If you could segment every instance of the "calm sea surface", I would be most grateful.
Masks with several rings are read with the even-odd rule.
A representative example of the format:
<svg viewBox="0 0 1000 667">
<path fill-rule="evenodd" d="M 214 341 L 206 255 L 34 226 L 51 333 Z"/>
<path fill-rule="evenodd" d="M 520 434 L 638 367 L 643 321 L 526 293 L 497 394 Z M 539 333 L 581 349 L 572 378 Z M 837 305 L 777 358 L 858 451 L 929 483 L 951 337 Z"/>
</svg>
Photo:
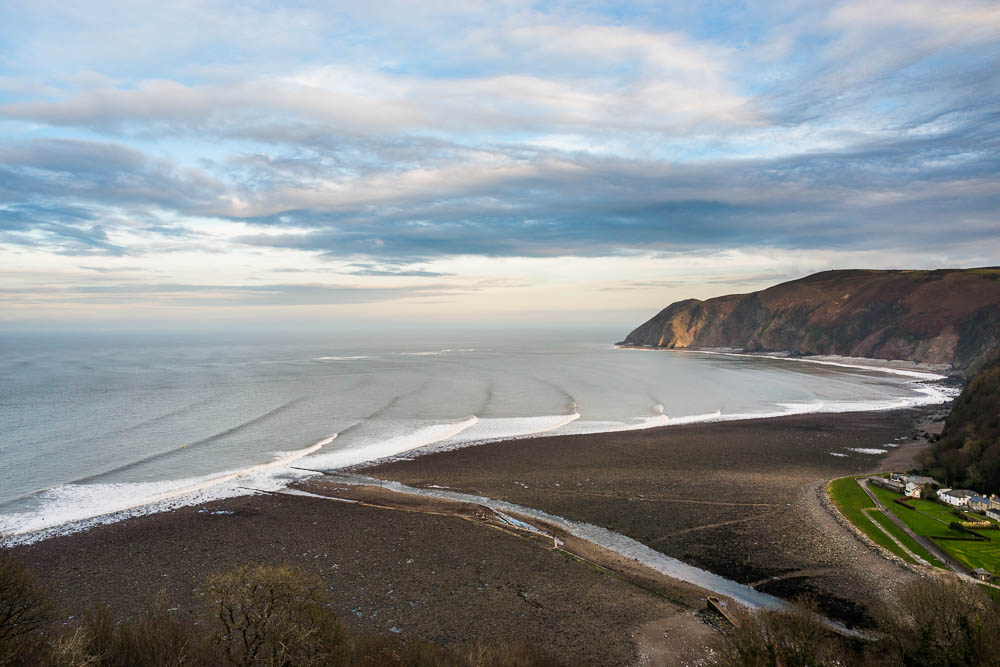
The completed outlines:
<svg viewBox="0 0 1000 667">
<path fill-rule="evenodd" d="M 328 469 L 399 454 L 423 447 L 449 447 L 485 440 L 533 435 L 611 431 L 697 421 L 813 411 L 842 411 L 905 406 L 942 398 L 913 378 L 881 372 L 792 361 L 678 352 L 618 350 L 613 347 L 614 334 L 572 337 L 563 332 L 402 336 L 382 333 L 283 338 L 237 334 L 154 336 L 0 335 L 0 533 L 9 535 L 47 528 L 155 502 L 171 502 L 239 493 L 242 487 L 276 488 L 302 473 L 290 466 Z"/>
</svg>

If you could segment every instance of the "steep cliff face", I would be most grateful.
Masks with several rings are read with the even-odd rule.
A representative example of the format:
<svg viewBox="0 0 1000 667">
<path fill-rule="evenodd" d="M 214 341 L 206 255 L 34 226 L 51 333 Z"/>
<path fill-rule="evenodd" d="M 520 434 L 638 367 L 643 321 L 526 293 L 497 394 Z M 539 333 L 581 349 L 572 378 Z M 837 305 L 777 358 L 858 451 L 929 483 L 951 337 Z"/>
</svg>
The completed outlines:
<svg viewBox="0 0 1000 667">
<path fill-rule="evenodd" d="M 672 304 L 628 335 L 623 344 L 666 348 L 727 347 L 755 351 L 789 351 L 803 355 L 826 354 L 953 364 L 960 370 L 980 363 L 992 349 L 1000 346 L 1000 267 L 962 270 L 906 271 L 852 270 L 823 272 L 750 294 L 724 296 L 703 301 L 692 299 Z"/>
</svg>

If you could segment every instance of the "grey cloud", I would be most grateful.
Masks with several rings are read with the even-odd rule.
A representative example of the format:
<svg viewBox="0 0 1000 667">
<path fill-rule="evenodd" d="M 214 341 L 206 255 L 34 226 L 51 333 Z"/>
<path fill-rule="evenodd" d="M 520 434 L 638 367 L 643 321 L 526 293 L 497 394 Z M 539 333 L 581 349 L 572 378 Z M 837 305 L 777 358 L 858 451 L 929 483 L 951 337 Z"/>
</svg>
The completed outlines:
<svg viewBox="0 0 1000 667">
<path fill-rule="evenodd" d="M 770 160 L 725 161 L 664 167 L 660 164 L 577 156 L 574 170 L 539 171 L 526 178 L 469 186 L 459 196 L 414 195 L 382 206 L 333 210 L 296 210 L 250 219 L 257 224 L 273 226 L 274 233 L 248 235 L 239 240 L 249 244 L 315 250 L 334 256 L 369 255 L 383 259 L 463 254 L 544 256 L 610 254 L 626 248 L 656 249 L 769 245 L 781 247 L 828 247 L 877 248 L 945 244 L 977 238 L 995 240 L 1000 229 L 995 213 L 1000 189 L 995 184 L 998 171 L 996 127 L 982 123 L 973 128 L 958 127 L 947 133 L 868 142 L 852 150 L 810 154 Z M 942 220 L 954 219 L 958 210 L 964 218 L 960 229 L 943 225 Z M 282 233 L 285 225 L 311 230 Z"/>
<path fill-rule="evenodd" d="M 109 304 L 143 304 L 156 303 L 164 305 L 192 307 L 202 306 L 231 307 L 338 305 L 373 303 L 408 298 L 440 298 L 452 294 L 477 290 L 476 286 L 460 288 L 448 285 L 431 285 L 375 288 L 352 285 L 327 285 L 321 284 L 293 285 L 276 284 L 248 285 L 137 284 L 116 283 L 88 285 L 48 290 L 43 294 L 19 289 L 0 289 L 0 294 L 16 295 L 20 299 L 31 302 L 61 301 L 76 303 Z"/>
<path fill-rule="evenodd" d="M 0 242 L 29 246 L 44 246 L 60 254 L 77 255 L 122 255 L 128 253 L 127 249 L 109 241 L 106 230 L 92 213 L 82 208 L 24 204 L 18 205 L 0 206 Z"/>
<path fill-rule="evenodd" d="M 136 266 L 105 267 L 99 266 L 86 266 L 82 265 L 77 268 L 101 273 L 137 272 L 146 270 L 144 267 Z"/>
<path fill-rule="evenodd" d="M 441 277 L 454 275 L 449 273 L 436 272 L 421 270 L 395 271 L 387 270 L 362 269 L 360 270 L 345 272 L 349 275 L 366 276 L 375 276 L 388 277 L 392 276 L 403 277 Z"/>
<path fill-rule="evenodd" d="M 119 144 L 92 141 L 57 139 L 40 140 L 0 146 L 0 201 L 22 202 L 33 195 L 65 200 L 71 197 L 91 198 L 104 204 L 156 205 L 176 210 L 198 211 L 210 206 L 227 189 L 221 181 L 202 171 L 178 167 L 165 160 L 152 158 L 139 151 Z"/>
</svg>

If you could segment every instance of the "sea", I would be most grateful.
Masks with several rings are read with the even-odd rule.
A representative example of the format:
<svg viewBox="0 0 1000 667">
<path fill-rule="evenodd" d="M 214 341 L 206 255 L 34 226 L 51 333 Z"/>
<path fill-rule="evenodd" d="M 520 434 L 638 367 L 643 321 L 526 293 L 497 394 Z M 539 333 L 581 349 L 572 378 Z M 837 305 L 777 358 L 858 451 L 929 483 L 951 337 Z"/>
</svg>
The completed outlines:
<svg viewBox="0 0 1000 667">
<path fill-rule="evenodd" d="M 416 456 L 423 452 L 543 435 L 594 433 L 802 413 L 890 409 L 943 402 L 954 396 L 931 372 L 872 367 L 854 362 L 822 361 L 721 352 L 669 351 L 617 348 L 615 330 L 568 328 L 409 332 L 393 327 L 287 333 L 233 329 L 208 332 L 0 333 L 0 541 L 14 544 L 147 512 L 241 494 L 277 490 L 315 471 L 337 470 L 380 459 Z M 838 457 L 871 455 L 847 450 L 830 452 Z"/>
</svg>

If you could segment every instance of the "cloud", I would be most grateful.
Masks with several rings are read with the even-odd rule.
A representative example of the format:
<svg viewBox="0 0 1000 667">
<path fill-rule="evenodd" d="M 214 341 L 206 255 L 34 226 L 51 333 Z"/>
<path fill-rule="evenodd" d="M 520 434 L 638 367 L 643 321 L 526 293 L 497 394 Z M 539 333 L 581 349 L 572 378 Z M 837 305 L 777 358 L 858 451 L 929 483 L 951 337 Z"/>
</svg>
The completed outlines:
<svg viewBox="0 0 1000 667">
<path fill-rule="evenodd" d="M 387 277 L 445 277 L 455 275 L 451 273 L 445 273 L 413 268 L 407 269 L 395 268 L 391 266 L 383 266 L 367 263 L 353 263 L 349 265 L 352 270 L 344 272 L 348 275 L 366 276 Z"/>
<path fill-rule="evenodd" d="M 91 3 L 86 11 L 44 1 L 0 21 L 0 38 L 12 46 L 0 83 L 0 252 L 57 267 L 61 255 L 129 255 L 129 263 L 156 265 L 155 279 L 185 285 L 187 266 L 225 267 L 234 276 L 290 274 L 354 276 L 358 284 L 244 291 L 236 284 L 146 293 L 148 299 L 298 300 L 348 299 L 347 291 L 378 285 L 463 279 L 478 258 L 632 257 L 639 253 L 693 253 L 750 247 L 801 252 L 899 252 L 982 257 L 1000 252 L 1000 68 L 1000 18 L 995 3 L 873 2 L 728 4 L 619 4 L 445 3 L 281 7 L 213 0 L 204 3 Z M 634 292 L 673 285 L 672 279 L 622 277 L 620 287 Z M 110 291 L 79 298 L 140 299 L 138 293 Z M 114 277 L 94 269 L 87 285 Z M 382 299 L 395 292 L 367 292 L 356 298 Z M 73 275 L 97 263 L 74 260 Z M 409 290 L 400 299 L 422 299 L 427 294 Z"/>
<path fill-rule="evenodd" d="M 91 199 L 105 204 L 131 204 L 162 207 L 191 211 L 209 206 L 225 191 L 225 187 L 218 179 L 199 169 L 174 165 L 166 159 L 150 157 L 141 151 L 118 143 L 71 139 L 38 139 L 26 142 L 11 142 L 0 146 L 0 202 L 23 203 L 26 198 L 34 197 Z"/>
<path fill-rule="evenodd" d="M 98 223 L 92 213 L 82 208 L 37 205 L 0 206 L 0 242 L 28 246 L 44 246 L 60 254 L 99 255 L 122 255 L 128 253 L 127 249 L 109 241 L 105 227 Z"/>
<path fill-rule="evenodd" d="M 341 305 L 375 303 L 417 298 L 432 298 L 477 290 L 475 286 L 430 285 L 390 287 L 374 287 L 357 285 L 300 284 L 224 285 L 190 284 L 132 284 L 112 283 L 47 289 L 43 292 L 32 293 L 23 289 L 0 289 L 0 293 L 26 301 L 40 303 L 65 303 L 84 304 L 172 306 L 203 307 L 247 307 Z"/>
</svg>

